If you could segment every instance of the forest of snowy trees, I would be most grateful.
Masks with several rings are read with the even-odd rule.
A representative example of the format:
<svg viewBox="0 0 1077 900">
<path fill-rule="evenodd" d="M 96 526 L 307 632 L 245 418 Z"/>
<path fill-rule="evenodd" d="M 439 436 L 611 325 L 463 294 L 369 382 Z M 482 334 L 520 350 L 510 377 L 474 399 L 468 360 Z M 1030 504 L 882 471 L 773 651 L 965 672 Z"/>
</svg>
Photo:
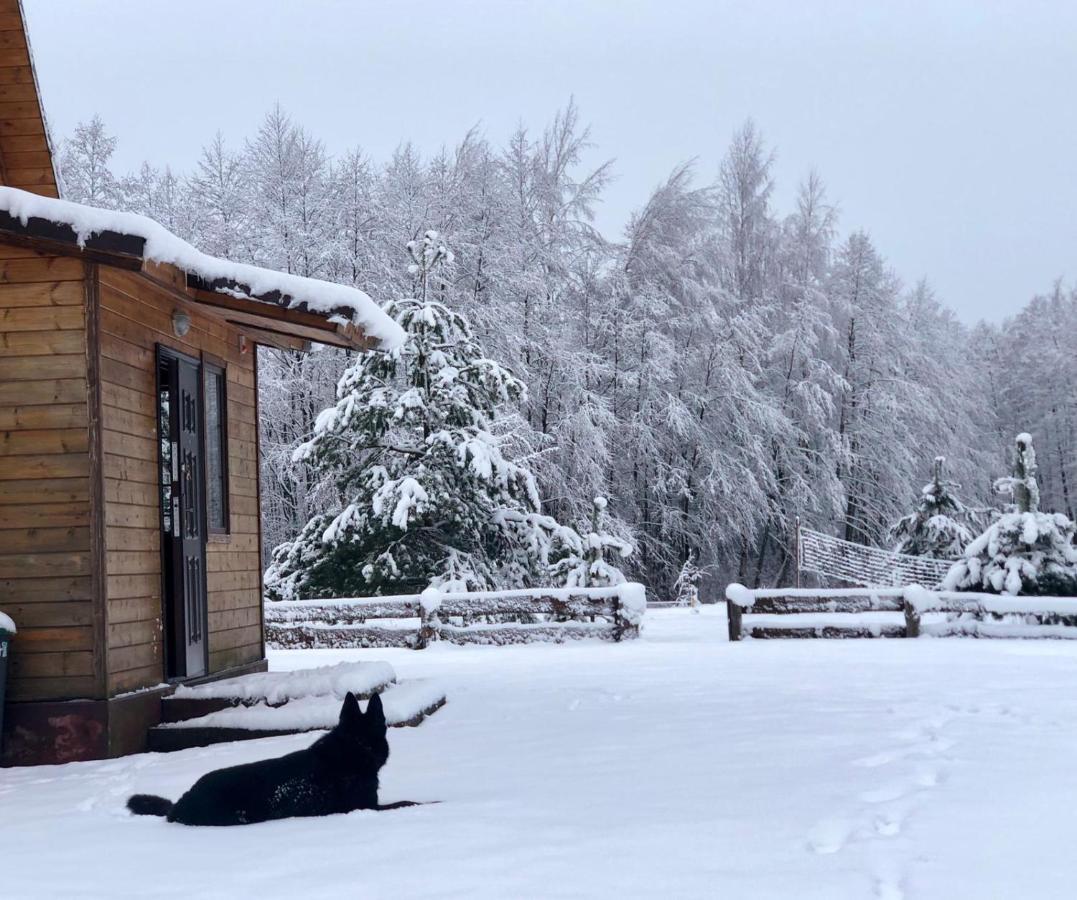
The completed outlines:
<svg viewBox="0 0 1077 900">
<path fill-rule="evenodd" d="M 435 229 L 453 252 L 441 301 L 467 319 L 486 352 L 525 384 L 526 399 L 501 406 L 491 427 L 503 453 L 535 473 L 544 514 L 585 530 L 597 496 L 608 497 L 607 530 L 636 548 L 623 567 L 660 596 L 670 596 L 687 558 L 707 575 L 748 584 L 789 582 L 793 521 L 854 541 L 884 546 L 892 524 L 914 509 L 940 455 L 967 509 L 998 507 L 993 481 L 1010 471 L 1014 434 L 1031 432 L 1038 450 L 1040 509 L 1074 515 L 1077 493 L 1077 291 L 1057 283 L 1007 322 L 964 327 L 923 282 L 902 283 L 860 223 L 842 223 L 820 175 L 807 172 L 791 209 L 774 208 L 771 149 L 751 122 L 734 134 L 717 174 L 681 165 L 645 197 L 620 236 L 601 236 L 591 224 L 612 167 L 583 168 L 588 131 L 571 104 L 542 131 L 519 130 L 499 145 L 475 131 L 430 158 L 405 143 L 387 160 L 370 160 L 358 149 L 338 157 L 277 107 L 266 116 L 258 132 L 235 144 L 211 135 L 195 170 L 180 173 L 148 163 L 132 174 L 111 171 L 115 141 L 98 118 L 80 126 L 62 145 L 63 196 L 72 201 L 145 213 L 211 254 L 358 286 L 382 303 L 414 294 L 406 244 Z M 332 403 L 349 354 L 324 347 L 307 355 L 260 350 L 265 555 L 300 532 L 315 513 L 340 505 L 334 482 L 294 450 L 311 438 L 316 415 Z"/>
</svg>

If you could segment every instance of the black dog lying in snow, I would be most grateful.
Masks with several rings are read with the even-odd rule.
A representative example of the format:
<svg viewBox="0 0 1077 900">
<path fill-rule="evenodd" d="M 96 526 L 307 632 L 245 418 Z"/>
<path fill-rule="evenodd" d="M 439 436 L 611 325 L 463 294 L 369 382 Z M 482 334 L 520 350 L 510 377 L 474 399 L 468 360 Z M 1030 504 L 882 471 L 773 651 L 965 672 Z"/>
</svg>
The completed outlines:
<svg viewBox="0 0 1077 900">
<path fill-rule="evenodd" d="M 170 821 L 188 825 L 228 826 L 292 817 L 320 816 L 362 809 L 384 810 L 417 805 L 409 800 L 383 806 L 378 804 L 378 773 L 389 757 L 386 722 L 380 697 L 374 694 L 364 715 L 353 693 L 346 694 L 337 726 L 308 748 L 275 758 L 217 770 L 203 776 L 175 803 L 158 796 L 141 794 L 132 796 L 126 805 L 133 814 L 164 816 Z"/>
</svg>

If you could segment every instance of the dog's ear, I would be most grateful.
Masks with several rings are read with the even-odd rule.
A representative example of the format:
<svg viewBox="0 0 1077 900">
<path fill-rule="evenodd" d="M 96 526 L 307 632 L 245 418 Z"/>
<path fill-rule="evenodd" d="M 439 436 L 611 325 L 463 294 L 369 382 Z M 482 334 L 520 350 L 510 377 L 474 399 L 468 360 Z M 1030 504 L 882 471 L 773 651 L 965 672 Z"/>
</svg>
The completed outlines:
<svg viewBox="0 0 1077 900">
<path fill-rule="evenodd" d="M 343 728 L 351 728 L 357 726 L 363 716 L 363 714 L 353 693 L 348 691 L 341 708 L 339 723 Z"/>
<path fill-rule="evenodd" d="M 386 722 L 381 698 L 379 694 L 374 694 L 369 701 L 366 713 L 367 724 L 370 729 L 379 729 L 383 731 L 386 729 Z"/>
</svg>

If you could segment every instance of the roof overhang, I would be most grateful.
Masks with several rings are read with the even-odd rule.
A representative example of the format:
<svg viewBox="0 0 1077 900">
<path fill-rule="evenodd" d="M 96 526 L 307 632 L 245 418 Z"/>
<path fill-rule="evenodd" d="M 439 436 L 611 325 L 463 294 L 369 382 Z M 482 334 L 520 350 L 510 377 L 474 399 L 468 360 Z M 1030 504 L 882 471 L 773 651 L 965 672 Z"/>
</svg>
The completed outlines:
<svg viewBox="0 0 1077 900">
<path fill-rule="evenodd" d="M 210 315 L 234 325 L 254 342 L 284 349 L 303 350 L 316 343 L 357 350 L 377 348 L 378 342 L 368 336 L 350 320 L 350 310 L 311 311 L 302 300 L 275 291 L 258 295 L 242 283 L 220 279 L 209 281 L 196 274 L 144 259 L 144 238 L 112 231 L 96 232 L 80 243 L 74 229 L 69 225 L 35 217 L 23 221 L 0 209 L 0 241 L 41 251 L 82 258 L 131 271 L 136 271 L 178 300 L 195 305 Z"/>
</svg>

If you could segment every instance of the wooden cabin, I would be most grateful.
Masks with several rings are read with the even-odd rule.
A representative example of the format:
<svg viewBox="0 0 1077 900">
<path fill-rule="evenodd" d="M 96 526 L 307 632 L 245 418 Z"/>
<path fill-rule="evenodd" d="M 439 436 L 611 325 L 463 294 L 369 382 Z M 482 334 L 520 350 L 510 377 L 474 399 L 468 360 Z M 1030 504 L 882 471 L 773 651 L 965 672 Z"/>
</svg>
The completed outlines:
<svg viewBox="0 0 1077 900">
<path fill-rule="evenodd" d="M 0 608 L 15 620 L 4 722 L 4 763 L 14 764 L 92 759 L 138 751 L 160 714 L 160 697 L 176 684 L 265 670 L 259 494 L 258 344 L 302 352 L 312 341 L 359 350 L 396 341 L 396 326 L 360 291 L 207 258 L 142 217 L 94 210 L 56 200 L 58 184 L 18 0 L 0 0 L 0 254 Z"/>
</svg>

